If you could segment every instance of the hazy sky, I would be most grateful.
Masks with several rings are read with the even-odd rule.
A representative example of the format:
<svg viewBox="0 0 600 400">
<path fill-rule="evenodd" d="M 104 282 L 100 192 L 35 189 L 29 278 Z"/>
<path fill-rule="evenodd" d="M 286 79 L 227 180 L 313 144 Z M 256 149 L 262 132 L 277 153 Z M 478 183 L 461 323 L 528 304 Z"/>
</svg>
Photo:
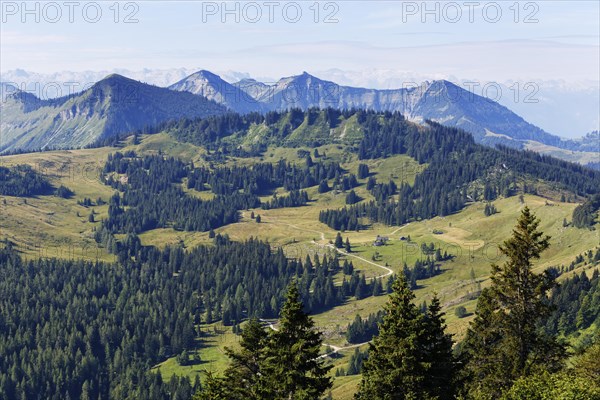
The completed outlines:
<svg viewBox="0 0 600 400">
<path fill-rule="evenodd" d="M 254 76 L 279 77 L 334 68 L 345 70 L 381 69 L 432 75 L 438 74 L 495 81 L 561 79 L 571 81 L 598 80 L 600 67 L 600 9 L 598 1 L 474 2 L 371 2 L 348 1 L 326 2 L 203 2 L 197 1 L 71 2 L 27 2 L 25 10 L 21 1 L 1 1 L 0 72 L 18 68 L 42 73 L 91 70 L 197 67 L 218 71 L 231 70 L 247 72 Z"/>
</svg>

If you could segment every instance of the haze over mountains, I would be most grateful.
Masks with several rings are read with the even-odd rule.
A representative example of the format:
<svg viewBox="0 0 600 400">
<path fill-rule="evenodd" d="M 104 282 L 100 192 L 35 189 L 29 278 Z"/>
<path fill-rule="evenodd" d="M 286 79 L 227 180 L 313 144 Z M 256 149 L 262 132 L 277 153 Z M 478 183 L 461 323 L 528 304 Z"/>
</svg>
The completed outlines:
<svg viewBox="0 0 600 400">
<path fill-rule="evenodd" d="M 376 68 L 353 70 L 335 68 L 333 69 L 315 70 L 310 72 L 323 80 L 332 81 L 344 86 L 379 89 L 392 89 L 413 86 L 421 82 L 444 79 L 484 97 L 490 98 L 505 106 L 531 123 L 553 134 L 569 138 L 578 138 L 593 130 L 597 130 L 600 122 L 598 112 L 600 108 L 600 80 L 564 80 L 560 79 L 546 80 L 533 77 L 516 77 L 510 81 L 497 80 L 491 81 L 473 76 L 459 76 L 444 73 L 430 74 L 393 68 L 384 69 Z M 0 71 L 0 82 L 10 82 L 43 99 L 59 97 L 86 89 L 110 74 L 115 73 L 143 82 L 163 87 L 167 87 L 204 68 L 145 68 L 140 70 L 120 69 L 97 71 L 64 71 L 49 73 L 42 73 L 17 69 Z M 209 69 L 231 85 L 245 79 L 253 78 L 260 82 L 272 84 L 278 81 L 277 77 L 267 76 L 263 73 L 252 74 L 231 70 Z"/>
<path fill-rule="evenodd" d="M 182 79 L 165 89 L 143 83 L 117 75 L 110 75 L 83 92 L 57 99 L 41 100 L 30 94 L 4 89 L 9 95 L 3 95 L 0 151 L 33 150 L 44 148 L 61 148 L 84 147 L 102 138 L 131 131 L 172 119 L 200 117 L 224 113 L 228 110 L 240 113 L 263 112 L 293 108 L 329 107 L 343 109 L 360 108 L 378 111 L 401 111 L 408 119 L 418 122 L 430 119 L 448 126 L 460 128 L 472 133 L 477 142 L 488 145 L 501 144 L 517 148 L 528 148 L 585 164 L 594 162 L 594 155 L 600 152 L 597 134 L 591 134 L 578 140 L 565 139 L 551 134 L 528 122 L 507 108 L 487 98 L 479 96 L 445 80 L 427 81 L 418 86 L 384 90 L 351 87 L 320 79 L 305 72 L 299 75 L 283 78 L 271 84 L 247 78 L 232 84 L 210 71 L 201 70 Z"/>
<path fill-rule="evenodd" d="M 478 142 L 491 145 L 499 143 L 516 147 L 523 147 L 525 141 L 532 140 L 548 145 L 571 150 L 578 150 L 578 143 L 561 139 L 527 122 L 507 108 L 491 100 L 468 91 L 446 80 L 425 82 L 419 86 L 387 90 L 367 89 L 339 85 L 333 82 L 320 79 L 305 72 L 300 75 L 283 78 L 271 85 L 251 79 L 245 79 L 232 85 L 218 76 L 207 71 L 200 71 L 170 86 L 174 90 L 182 90 L 204 95 L 239 112 L 273 110 L 282 110 L 294 107 L 305 109 L 312 107 L 324 108 L 329 107 L 343 109 L 360 108 L 378 111 L 399 111 L 412 120 L 420 121 L 431 119 L 446 125 L 464 129 L 472 133 Z M 245 96 L 236 89 L 240 89 L 251 98 Z"/>
</svg>

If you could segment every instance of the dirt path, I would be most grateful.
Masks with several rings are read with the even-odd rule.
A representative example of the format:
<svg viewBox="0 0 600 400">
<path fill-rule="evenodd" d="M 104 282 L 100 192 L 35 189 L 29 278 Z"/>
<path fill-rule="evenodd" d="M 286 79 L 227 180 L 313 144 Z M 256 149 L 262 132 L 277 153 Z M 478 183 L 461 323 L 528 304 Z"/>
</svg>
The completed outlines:
<svg viewBox="0 0 600 400">
<path fill-rule="evenodd" d="M 329 352 L 321 355 L 316 359 L 324 358 L 341 351 L 356 348 L 367 344 L 371 342 L 369 340 L 368 342 L 360 343 L 341 347 L 325 343 L 322 345 L 333 349 Z M 259 319 L 259 321 L 266 324 L 271 330 L 278 331 L 273 322 L 268 320 L 263 319 Z"/>
<path fill-rule="evenodd" d="M 404 225 L 394 230 L 394 231 L 390 233 L 390 236 L 395 234 L 402 229 L 408 226 L 409 225 L 411 224 L 409 223 L 408 223 Z"/>
<path fill-rule="evenodd" d="M 323 346 L 328 346 L 334 350 L 332 351 L 324 354 L 318 357 L 317 359 L 324 358 L 337 353 L 344 350 L 355 348 L 365 345 L 370 343 L 370 341 L 368 342 L 360 343 L 342 347 L 339 347 L 324 343 Z"/>
<path fill-rule="evenodd" d="M 335 250 L 339 253 L 349 257 L 353 257 L 371 265 L 378 267 L 385 270 L 386 271 L 385 273 L 375 277 L 371 278 L 372 280 L 381 278 L 386 277 L 393 274 L 394 272 L 393 270 L 388 267 L 385 266 L 366 259 L 357 255 L 350 253 L 348 253 L 340 249 L 335 247 L 334 245 L 329 244 L 325 246 Z"/>
<path fill-rule="evenodd" d="M 371 279 L 378 279 L 392 275 L 394 271 L 388 267 L 374 262 L 357 255 L 350 253 L 348 253 L 336 247 L 332 244 L 326 243 L 328 244 L 319 243 L 314 240 L 310 242 L 318 246 L 327 247 L 333 249 L 339 253 L 348 257 L 352 257 L 360 260 L 366 263 L 385 270 L 385 273 Z M 340 347 L 325 343 L 322 345 L 330 347 L 332 351 L 319 356 L 318 359 L 327 357 L 338 352 L 359 347 L 370 343 L 370 341 L 367 342 Z M 315 233 L 319 234 L 321 242 L 326 242 L 325 232 L 300 227 L 296 225 L 275 220 L 276 221 L 271 220 L 270 223 L 278 224 L 288 226 L 303 231 Z M 271 329 L 277 331 L 277 329 L 272 321 L 261 319 L 259 320 L 267 325 Z M 390 233 L 390 236 L 395 234 L 410 224 L 406 224 L 396 229 Z"/>
<path fill-rule="evenodd" d="M 388 267 L 366 259 L 360 256 L 350 253 L 348 253 L 342 250 L 337 248 L 331 244 L 318 243 L 314 239 L 310 242 L 313 244 L 334 249 L 339 253 L 348 257 L 352 257 L 360 260 L 366 263 L 382 269 L 386 272 L 378 276 L 373 277 L 372 279 L 377 279 L 386 277 L 391 275 L 395 272 Z M 288 226 L 301 231 L 316 233 L 319 235 L 321 243 L 326 241 L 325 233 L 321 231 L 305 228 L 289 223 L 278 221 L 277 218 L 269 219 L 270 223 Z M 402 229 L 411 224 L 409 223 L 395 229 L 391 234 L 390 232 L 390 236 L 395 234 Z M 245 213 L 246 212 L 242 211 L 242 218 L 245 218 Z"/>
<path fill-rule="evenodd" d="M 355 258 L 360 260 L 364 262 L 382 269 L 386 271 L 385 273 L 380 275 L 371 279 L 376 279 L 386 277 L 394 273 L 393 270 L 385 266 L 366 259 L 357 255 L 343 251 L 337 248 L 331 244 L 327 244 L 319 243 L 313 240 L 312 239 L 311 243 L 321 246 L 331 248 L 337 251 L 337 252 L 346 256 Z M 305 228 L 303 228 L 293 224 L 276 221 L 270 221 L 271 223 L 289 226 L 296 229 L 308 232 L 316 233 L 320 235 L 321 241 L 326 241 L 325 234 L 324 232 Z M 398 231 L 408 225 L 408 224 L 395 230 L 392 234 L 396 233 Z"/>
</svg>

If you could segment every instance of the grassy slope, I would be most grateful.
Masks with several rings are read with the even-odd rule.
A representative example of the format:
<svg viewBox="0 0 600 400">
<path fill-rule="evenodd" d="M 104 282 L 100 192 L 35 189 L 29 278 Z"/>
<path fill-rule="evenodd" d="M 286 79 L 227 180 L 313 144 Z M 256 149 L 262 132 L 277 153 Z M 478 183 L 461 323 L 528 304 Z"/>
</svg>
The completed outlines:
<svg viewBox="0 0 600 400">
<path fill-rule="evenodd" d="M 598 162 L 599 158 L 599 154 L 594 152 L 590 152 L 574 151 L 563 149 L 533 141 L 527 141 L 525 145 L 526 149 L 534 151 L 572 162 L 579 163 L 585 165 L 591 162 Z"/>
<path fill-rule="evenodd" d="M 90 117 L 79 116 L 75 118 L 66 118 L 59 121 L 55 120 L 55 116 L 61 112 L 68 113 L 74 107 L 79 107 L 76 98 L 71 98 L 59 107 L 45 106 L 27 113 L 23 113 L 21 103 L 11 99 L 3 100 L 2 115 L 6 126 L 3 126 L 3 136 L 0 141 L 0 148 L 11 141 L 13 148 L 26 147 L 32 139 L 42 137 L 46 142 L 38 140 L 33 148 L 41 148 L 50 140 L 49 131 L 54 131 L 53 137 L 55 141 L 57 136 L 70 137 L 73 142 L 78 142 L 81 147 L 93 142 L 104 128 L 106 120 L 95 113 Z M 82 94 L 80 102 L 88 98 L 90 94 Z M 58 143 L 63 143 L 65 139 L 61 139 Z"/>
<path fill-rule="evenodd" d="M 103 148 L 102 149 L 46 152 L 0 157 L 1 165 L 29 164 L 37 171 L 47 176 L 55 187 L 64 185 L 76 193 L 71 199 L 64 199 L 53 196 L 41 196 L 26 199 L 8 196 L 1 196 L 7 203 L 0 202 L 0 238 L 7 238 L 17 244 L 18 248 L 25 256 L 38 257 L 36 256 L 111 260 L 114 258 L 102 249 L 98 249 L 93 238 L 93 228 L 100 223 L 88 223 L 88 217 L 92 210 L 96 213 L 95 220 L 99 221 L 107 216 L 108 209 L 107 205 L 86 208 L 76 203 L 87 196 L 95 202 L 99 196 L 106 202 L 113 193 L 111 188 L 101 183 L 98 177 L 108 154 L 115 149 Z"/>
<path fill-rule="evenodd" d="M 433 242 L 457 257 L 443 264 L 443 274 L 420 283 L 421 287 L 416 293 L 418 302 L 429 299 L 434 292 L 438 293 L 446 307 L 449 328 L 459 339 L 464 333 L 471 317 L 459 319 L 453 315 L 456 305 L 464 305 L 470 313 L 474 311 L 475 301 L 467 301 L 464 296 L 476 289 L 476 284 L 470 280 L 470 270 L 474 271 L 478 282 L 485 287 L 490 262 L 503 260 L 495 258 L 497 245 L 508 237 L 522 206 L 516 196 L 494 202 L 500 213 L 485 218 L 482 203 L 471 204 L 462 212 L 448 217 L 412 223 L 400 229 L 377 224 L 364 231 L 343 233 L 353 244 L 353 254 L 368 260 L 378 251 L 377 264 L 387 264 L 397 272 L 405 261 L 410 265 L 421 256 L 419 244 Z M 93 225 L 87 221 L 88 209 L 76 204 L 76 200 L 86 197 L 107 199 L 113 191 L 100 182 L 95 175 L 108 154 L 117 149 L 103 148 L 99 149 L 26 154 L 0 158 L 2 164 L 28 163 L 39 169 L 45 168 L 55 186 L 63 184 L 75 191 L 75 196 L 68 200 L 47 196 L 28 200 L 26 205 L 21 198 L 5 197 L 7 205 L 0 204 L 1 238 L 7 237 L 15 242 L 26 255 L 34 257 L 39 254 L 34 243 L 48 243 L 48 256 L 71 256 L 67 249 L 95 245 L 91 237 Z M 262 216 L 262 223 L 258 224 L 250 219 L 250 211 L 245 211 L 239 223 L 220 228 L 217 232 L 229 234 L 233 239 L 240 240 L 253 236 L 268 240 L 276 246 L 282 246 L 290 256 L 299 257 L 333 251 L 325 246 L 334 239 L 337 232 L 318 222 L 318 212 L 323 209 L 343 206 L 345 194 L 331 192 L 319 195 L 314 188 L 309 188 L 310 205 L 298 208 L 253 211 Z M 542 219 L 541 229 L 552 236 L 551 247 L 543 256 L 538 267 L 570 263 L 576 255 L 600 243 L 598 232 L 562 227 L 563 218 L 570 220 L 574 204 L 552 202 L 547 206 L 544 198 L 527 195 L 524 202 Z M 358 313 L 364 316 L 381 308 L 386 300 L 386 295 L 359 301 L 351 300 L 335 309 L 315 316 L 316 323 L 324 333 L 327 343 L 339 346 L 345 345 L 344 328 Z M 203 362 L 195 366 L 181 367 L 172 358 L 161 364 L 159 369 L 166 377 L 174 373 L 193 376 L 203 370 L 221 372 L 228 362 L 223 352 L 224 346 L 235 345 L 235 336 L 225 327 L 220 334 L 211 334 L 198 350 Z M 415 173 L 423 168 L 407 156 L 397 156 L 389 159 L 366 161 L 380 182 L 390 179 L 412 183 Z M 144 153 L 153 153 L 161 149 L 164 153 L 201 163 L 202 149 L 189 144 L 173 143 L 167 135 L 161 134 L 144 138 L 141 144 L 126 147 Z M 183 242 L 187 247 L 210 242 L 207 233 L 177 232 L 171 229 L 159 229 L 141 234 L 142 243 L 161 246 L 167 243 Z M 325 153 L 328 159 L 338 161 L 350 172 L 356 172 L 359 161 L 344 151 L 344 145 L 331 144 L 318 149 L 321 154 Z M 332 393 L 335 399 L 350 399 L 359 377 L 336 378 Z M 283 158 L 298 162 L 297 149 L 270 148 L 260 160 L 270 163 Z M 354 258 L 355 265 L 371 277 L 386 273 L 383 269 Z M 389 236 L 391 240 L 387 246 L 375 248 L 371 245 L 377 234 Z M 342 351 L 343 357 L 333 361 L 335 366 L 345 366 L 353 349 Z M 228 164 L 248 164 L 259 160 L 255 159 L 232 159 Z M 94 207 L 99 221 L 106 214 L 106 206 Z M 363 185 L 355 190 L 362 198 L 371 199 Z M 400 235 L 410 235 L 413 243 L 398 240 Z M 110 255 L 100 250 L 100 259 L 111 259 Z M 194 195 L 203 197 L 208 194 L 189 191 Z M 441 230 L 443 234 L 433 234 L 433 230 Z"/>
<path fill-rule="evenodd" d="M 215 323 L 208 326 L 203 326 L 203 338 L 197 341 L 197 347 L 191 352 L 200 355 L 200 362 L 193 365 L 185 366 L 180 366 L 173 357 L 153 367 L 155 371 L 159 370 L 164 378 L 168 378 L 174 374 L 182 376 L 188 376 L 193 381 L 196 375 L 204 376 L 208 372 L 216 374 L 220 374 L 224 371 L 228 364 L 225 354 L 225 348 L 237 348 L 240 337 L 233 334 L 230 327 L 223 326 L 219 323 Z"/>
</svg>

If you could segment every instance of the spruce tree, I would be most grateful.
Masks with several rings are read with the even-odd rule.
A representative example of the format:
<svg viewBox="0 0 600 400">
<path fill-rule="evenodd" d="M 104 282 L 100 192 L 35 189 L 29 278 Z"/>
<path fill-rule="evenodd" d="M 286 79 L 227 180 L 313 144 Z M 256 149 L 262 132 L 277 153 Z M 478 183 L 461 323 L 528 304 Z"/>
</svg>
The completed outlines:
<svg viewBox="0 0 600 400">
<path fill-rule="evenodd" d="M 393 292 L 384 308 L 386 313 L 379 328 L 379 336 L 375 337 L 369 348 L 369 357 L 363 364 L 363 375 L 358 391 L 355 396 L 355 400 L 396 399 L 423 399 L 423 389 L 427 366 L 423 361 L 423 357 L 420 341 L 424 334 L 425 325 L 423 315 L 413 303 L 414 295 L 410 289 L 405 277 L 401 276 L 393 283 Z"/>
<path fill-rule="evenodd" d="M 324 366 L 324 360 L 319 358 L 319 353 L 322 342 L 321 333 L 315 329 L 313 320 L 303 309 L 297 284 L 293 282 L 288 288 L 287 296 L 281 312 L 278 330 L 274 330 L 269 333 L 264 351 L 264 359 L 261 363 L 261 374 L 258 385 L 258 390 L 261 398 L 268 399 L 311 400 L 320 398 L 332 384 L 331 378 L 327 375 L 332 366 Z"/>
<path fill-rule="evenodd" d="M 555 284 L 554 278 L 547 270 L 542 274 L 536 274 L 532 272 L 533 263 L 549 245 L 549 237 L 538 230 L 539 220 L 525 207 L 510 238 L 500 248 L 501 252 L 509 258 L 502 266 L 492 265 L 492 286 L 484 290 L 478 301 L 475 320 L 471 323 L 465 343 L 465 352 L 469 359 L 467 370 L 472 381 L 470 389 L 471 395 L 482 398 L 496 398 L 517 379 L 540 369 L 552 371 L 560 368 L 563 351 L 554 338 L 546 336 L 537 328 L 552 311 L 545 295 Z"/>
<path fill-rule="evenodd" d="M 431 397 L 441 400 L 450 399 L 454 399 L 455 383 L 455 379 L 458 363 L 453 353 L 453 343 L 451 335 L 445 332 L 446 326 L 444 317 L 438 297 L 435 294 L 425 314 L 425 329 L 424 348 L 425 352 L 424 357 L 425 361 L 428 365 L 424 385 L 427 392 Z"/>
<path fill-rule="evenodd" d="M 231 361 L 231 365 L 225 370 L 223 382 L 230 399 L 258 399 L 256 384 L 258 380 L 260 372 L 260 363 L 262 359 L 262 355 L 267 337 L 267 333 L 257 319 L 253 318 L 248 321 L 242 332 L 240 344 L 241 349 L 238 353 L 226 347 L 226 352 Z"/>
<path fill-rule="evenodd" d="M 357 174 L 359 179 L 363 179 L 368 177 L 369 175 L 369 170 L 368 165 L 364 164 L 360 163 L 362 164 L 359 164 Z"/>
<path fill-rule="evenodd" d="M 318 187 L 318 192 L 321 193 L 325 193 L 331 190 L 326 179 L 325 179 L 321 181 Z"/>
<path fill-rule="evenodd" d="M 335 247 L 338 248 L 342 248 L 344 245 L 344 243 L 340 232 L 338 232 L 336 236 L 335 243 Z"/>
<path fill-rule="evenodd" d="M 208 373 L 201 390 L 194 395 L 193 400 L 229 400 L 233 399 L 227 388 L 223 379 L 215 377 L 210 371 Z"/>
</svg>

